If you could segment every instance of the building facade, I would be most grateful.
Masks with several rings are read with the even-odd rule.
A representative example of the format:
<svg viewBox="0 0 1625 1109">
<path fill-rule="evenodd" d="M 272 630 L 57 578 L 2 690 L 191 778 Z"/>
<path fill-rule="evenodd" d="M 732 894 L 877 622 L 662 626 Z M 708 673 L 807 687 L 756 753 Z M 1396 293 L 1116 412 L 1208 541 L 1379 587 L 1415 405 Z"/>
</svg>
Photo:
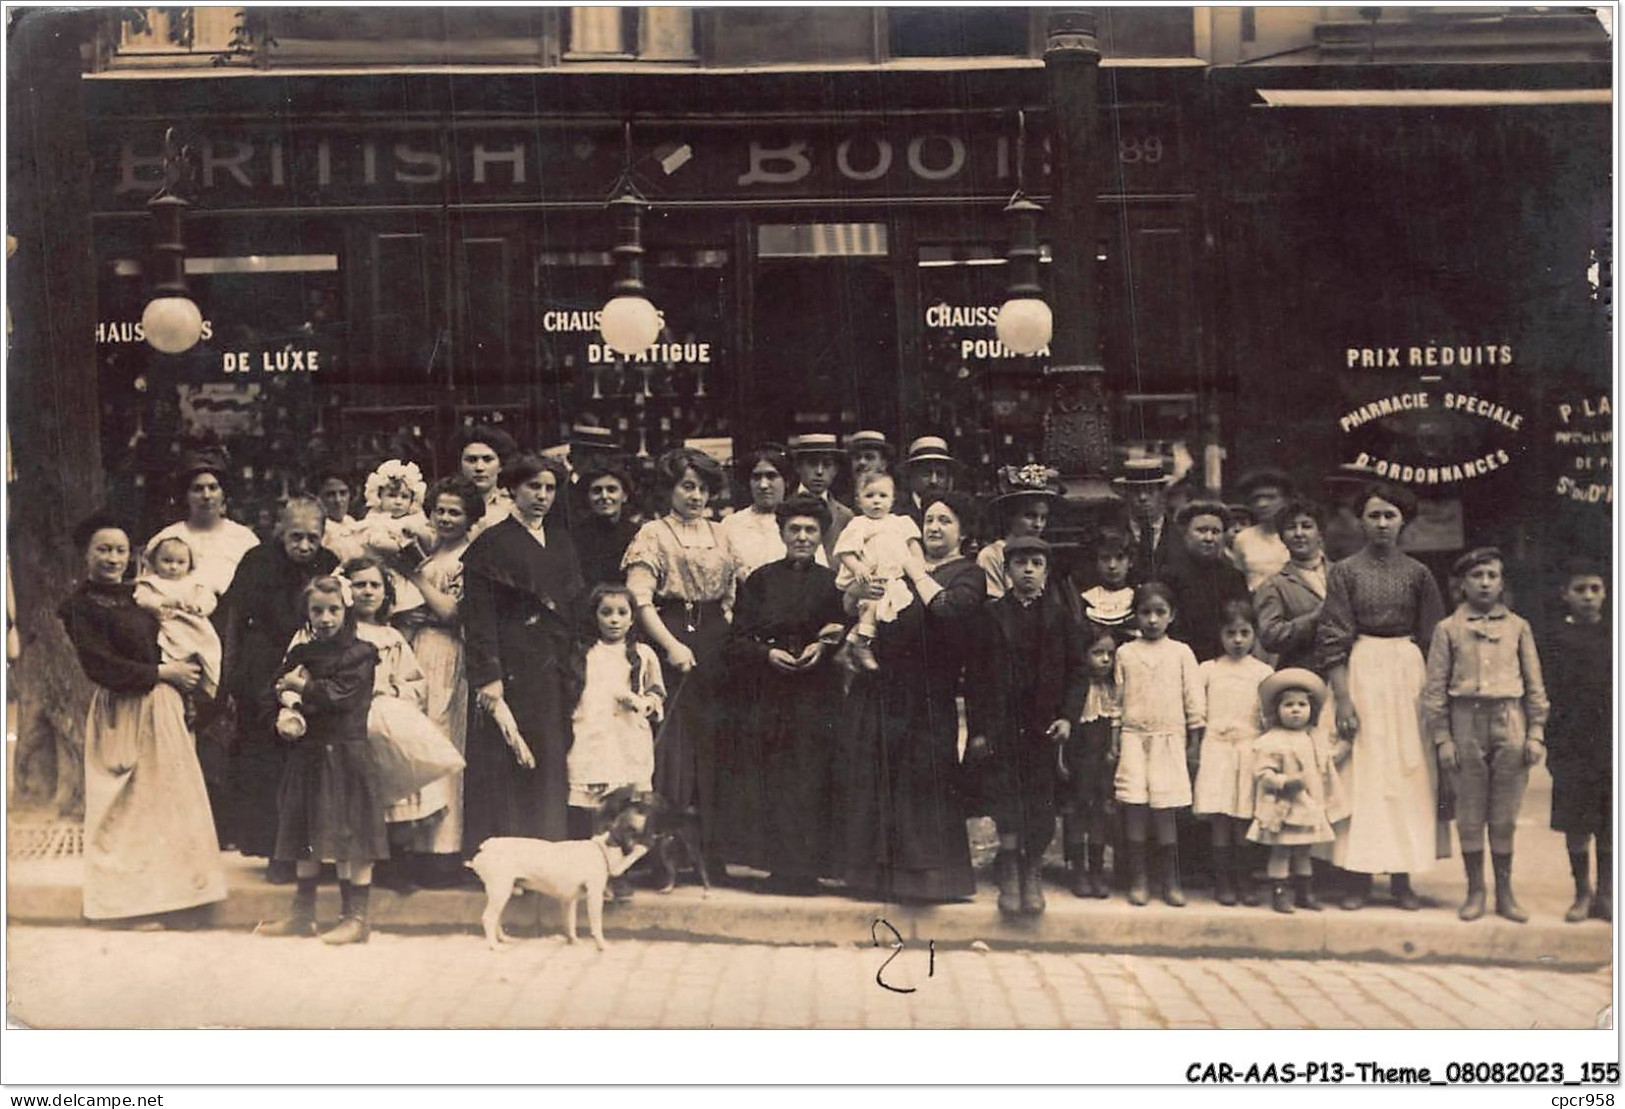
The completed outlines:
<svg viewBox="0 0 1625 1109">
<path fill-rule="evenodd" d="M 104 453 L 112 487 L 158 521 L 160 480 L 184 438 L 218 436 L 231 446 L 248 523 L 328 458 L 362 469 L 398 454 L 443 470 L 457 428 L 492 420 L 537 446 L 560 442 L 575 422 L 605 426 L 638 458 L 690 441 L 723 453 L 805 431 L 880 428 L 896 439 L 943 433 L 976 473 L 1032 458 L 1044 438 L 1046 357 L 1005 352 L 993 332 L 1011 226 L 1002 209 L 1017 187 L 1049 200 L 1044 8 L 193 9 L 108 19 L 85 75 Z M 1427 506 L 1411 541 L 1438 559 L 1473 542 L 1504 542 L 1534 560 L 1542 533 L 1607 551 L 1610 474 L 1611 41 L 1594 16 L 1574 9 L 1444 8 L 1098 8 L 1100 190 L 1095 243 L 1043 244 L 1093 257 L 1114 442 L 1119 453 L 1160 453 L 1219 488 L 1253 465 L 1278 464 L 1306 481 L 1354 460 L 1414 486 Z M 206 338 L 182 357 L 156 354 L 134 331 L 149 293 L 147 200 L 159 183 L 167 128 L 193 152 L 187 268 Z M 647 287 L 664 320 L 657 346 L 630 360 L 602 345 L 594 315 L 609 294 L 615 228 L 603 202 L 626 171 L 651 206 L 643 228 Z"/>
</svg>

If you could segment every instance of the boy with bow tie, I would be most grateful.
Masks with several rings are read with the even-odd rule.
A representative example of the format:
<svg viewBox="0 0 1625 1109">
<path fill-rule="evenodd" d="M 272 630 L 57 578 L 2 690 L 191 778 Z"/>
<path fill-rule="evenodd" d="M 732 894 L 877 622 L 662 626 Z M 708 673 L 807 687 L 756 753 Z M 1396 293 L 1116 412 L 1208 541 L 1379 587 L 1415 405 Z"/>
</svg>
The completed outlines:
<svg viewBox="0 0 1625 1109">
<path fill-rule="evenodd" d="M 1436 745 L 1440 771 L 1450 774 L 1456 793 L 1456 816 L 1468 883 L 1467 897 L 1458 914 L 1463 921 L 1477 920 L 1485 912 L 1485 891 L 1482 865 L 1486 825 L 1496 882 L 1495 912 L 1519 924 L 1529 919 L 1514 897 L 1511 881 L 1513 838 L 1530 768 L 1544 756 L 1544 735 L 1549 707 L 1533 633 L 1528 623 L 1504 604 L 1504 559 L 1496 548 L 1478 548 L 1460 557 L 1452 568 L 1463 598 L 1455 612 L 1437 625 L 1431 642 L 1422 701 L 1426 726 Z"/>
</svg>

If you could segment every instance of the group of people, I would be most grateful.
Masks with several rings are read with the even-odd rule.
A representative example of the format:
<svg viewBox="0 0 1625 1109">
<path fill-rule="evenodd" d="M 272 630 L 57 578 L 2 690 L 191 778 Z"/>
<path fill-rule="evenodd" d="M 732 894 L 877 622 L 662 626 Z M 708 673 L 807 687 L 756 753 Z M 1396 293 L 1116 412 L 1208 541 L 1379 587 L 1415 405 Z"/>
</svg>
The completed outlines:
<svg viewBox="0 0 1625 1109">
<path fill-rule="evenodd" d="M 1179 846 L 1186 810 L 1207 826 L 1218 903 L 1260 904 L 1255 854 L 1264 853 L 1274 909 L 1318 909 L 1313 859 L 1342 870 L 1345 909 L 1364 904 L 1379 873 L 1402 908 L 1420 906 L 1410 878 L 1440 858 L 1441 823 L 1452 804 L 1469 884 L 1463 920 L 1485 913 L 1484 842 L 1494 863 L 1496 913 L 1526 920 L 1511 887 L 1513 833 L 1529 767 L 1551 751 L 1554 827 L 1567 834 L 1577 890 L 1569 919 L 1611 914 L 1611 639 L 1603 569 L 1576 562 L 1561 588 L 1568 616 L 1541 641 L 1504 603 L 1500 552 L 1470 551 L 1456 566 L 1462 602 L 1448 615 L 1434 576 L 1397 544 L 1416 507 L 1407 491 L 1351 474 L 1332 518 L 1275 470 L 1244 477 L 1242 508 L 1179 496 L 1162 460 L 1128 460 L 1114 479 L 1123 509 L 1098 519 L 1067 574 L 1043 536 L 1062 487 L 1040 463 L 1001 470 L 987 536 L 944 439 L 922 436 L 900 458 L 883 433 L 811 434 L 746 452 L 735 463 L 750 502 L 728 512 L 729 475 L 705 452 L 683 448 L 661 456 L 646 479 L 649 514 L 635 514 L 633 474 L 611 451 L 526 452 L 499 428 L 469 427 L 458 444 L 458 472 L 429 486 L 414 462 L 387 460 L 362 483 L 366 513 L 352 517 L 352 474 L 326 471 L 284 505 L 266 543 L 226 517 L 224 458 L 191 456 L 177 477 L 187 514 L 134 552 L 127 527 L 100 513 L 75 532 L 88 574 L 61 613 L 95 693 L 87 728 L 86 917 L 143 921 L 224 898 L 219 848 L 268 859 L 270 879 L 297 884 L 288 915 L 261 926 L 268 934 L 312 935 L 322 863 L 335 864 L 344 913 L 328 942 L 365 941 L 371 884 L 449 886 L 469 878 L 461 863 L 489 837 L 588 838 L 602 799 L 620 788 L 658 792 L 667 812 L 692 825 L 712 876 L 733 864 L 767 872 L 764 889 L 806 895 L 837 879 L 856 896 L 934 903 L 975 894 L 966 817 L 990 815 L 998 829 L 998 909 L 1012 915 L 1044 912 L 1043 861 L 1060 819 L 1072 893 L 1148 903 L 1153 869 L 1168 904 L 1185 904 Z M 1336 526 L 1357 528 L 1362 546 L 1333 563 L 1326 542 Z M 193 745 L 225 751 L 207 787 Z M 853 508 L 833 495 L 849 480 Z"/>
</svg>

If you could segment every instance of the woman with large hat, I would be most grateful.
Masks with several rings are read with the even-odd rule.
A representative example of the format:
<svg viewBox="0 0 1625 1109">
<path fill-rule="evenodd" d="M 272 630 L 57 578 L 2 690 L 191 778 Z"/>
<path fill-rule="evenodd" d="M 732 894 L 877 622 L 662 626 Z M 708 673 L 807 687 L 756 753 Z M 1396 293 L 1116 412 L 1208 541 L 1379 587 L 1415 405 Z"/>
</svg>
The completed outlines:
<svg viewBox="0 0 1625 1109">
<path fill-rule="evenodd" d="M 1041 538 L 1047 526 L 1054 502 L 1060 494 L 1057 472 L 1038 463 L 1022 466 L 1007 466 L 998 471 L 999 491 L 993 498 L 993 510 L 999 521 L 1000 538 L 988 544 L 978 553 L 977 562 L 988 577 L 987 594 L 989 601 L 1005 596 L 1010 586 L 1004 558 L 1007 541 L 1017 538 Z"/>
</svg>

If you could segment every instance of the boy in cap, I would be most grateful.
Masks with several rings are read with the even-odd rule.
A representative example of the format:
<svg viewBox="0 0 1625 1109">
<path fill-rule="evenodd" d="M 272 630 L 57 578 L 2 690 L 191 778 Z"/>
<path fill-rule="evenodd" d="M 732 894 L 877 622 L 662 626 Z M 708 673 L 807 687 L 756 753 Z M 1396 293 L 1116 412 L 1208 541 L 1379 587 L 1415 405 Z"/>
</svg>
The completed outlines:
<svg viewBox="0 0 1625 1109">
<path fill-rule="evenodd" d="M 1427 727 L 1437 747 L 1440 770 L 1450 774 L 1455 786 L 1457 823 L 1469 888 L 1458 915 L 1464 922 L 1478 919 L 1485 912 L 1483 861 L 1486 824 L 1496 884 L 1495 912 L 1519 924 L 1529 919 L 1515 898 L 1511 882 L 1513 839 L 1530 767 L 1541 760 L 1549 706 L 1531 626 L 1504 605 L 1504 561 L 1498 549 L 1485 546 L 1465 553 L 1454 565 L 1452 576 L 1459 581 L 1463 602 L 1434 628 L 1422 701 Z"/>
<path fill-rule="evenodd" d="M 1006 571 L 1011 583 L 1010 592 L 984 609 L 984 642 L 978 652 L 974 680 L 967 685 L 968 758 L 984 759 L 989 807 L 998 828 L 1000 849 L 996 864 L 1000 913 L 1037 915 L 1045 910 L 1040 865 L 1055 830 L 1058 750 L 1083 712 L 1087 681 L 1081 631 L 1070 609 L 1056 592 L 1046 589 L 1051 547 L 1040 538 L 1025 536 L 1010 539 L 1005 546 Z"/>
</svg>

